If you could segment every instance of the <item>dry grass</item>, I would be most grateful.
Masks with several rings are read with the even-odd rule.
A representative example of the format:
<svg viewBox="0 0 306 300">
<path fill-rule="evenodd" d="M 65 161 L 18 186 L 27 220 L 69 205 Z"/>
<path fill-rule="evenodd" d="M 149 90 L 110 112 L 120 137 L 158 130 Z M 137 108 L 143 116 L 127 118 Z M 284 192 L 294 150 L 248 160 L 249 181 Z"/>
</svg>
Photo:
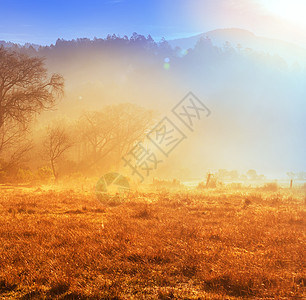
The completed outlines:
<svg viewBox="0 0 306 300">
<path fill-rule="evenodd" d="M 30 190 L 2 190 L 0 197 L 0 295 L 6 299 L 213 299 L 263 298 L 291 299 L 301 299 L 306 296 L 305 291 L 305 206 L 302 191 L 293 192 L 282 190 L 276 193 L 251 190 L 241 192 L 225 191 L 212 191 L 169 193 L 131 193 L 128 198 L 102 204 L 90 193 L 77 193 L 73 191 L 46 191 Z"/>
</svg>

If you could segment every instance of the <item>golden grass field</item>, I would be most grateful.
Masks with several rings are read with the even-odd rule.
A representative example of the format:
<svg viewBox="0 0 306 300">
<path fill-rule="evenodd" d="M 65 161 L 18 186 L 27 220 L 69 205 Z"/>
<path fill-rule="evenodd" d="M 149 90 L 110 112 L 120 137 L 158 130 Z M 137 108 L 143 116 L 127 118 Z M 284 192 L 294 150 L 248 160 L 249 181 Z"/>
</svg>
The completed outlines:
<svg viewBox="0 0 306 300">
<path fill-rule="evenodd" d="M 218 189 L 173 191 L 131 192 L 126 198 L 108 199 L 102 204 L 91 191 L 24 188 L 1 188 L 0 202 L 0 299 L 243 299 L 306 299 L 305 286 L 306 281 L 305 266 L 306 241 L 305 234 L 305 192 L 301 189 L 280 189 L 276 192 L 268 192 L 253 188 L 236 190 Z"/>
</svg>

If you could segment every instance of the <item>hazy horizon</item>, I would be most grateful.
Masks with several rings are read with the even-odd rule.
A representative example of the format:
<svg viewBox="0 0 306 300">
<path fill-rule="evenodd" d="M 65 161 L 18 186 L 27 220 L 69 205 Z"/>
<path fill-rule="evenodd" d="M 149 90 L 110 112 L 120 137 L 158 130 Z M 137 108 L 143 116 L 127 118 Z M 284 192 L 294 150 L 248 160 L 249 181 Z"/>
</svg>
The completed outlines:
<svg viewBox="0 0 306 300">
<path fill-rule="evenodd" d="M 303 1 L 293 0 L 287 7 L 285 1 L 242 0 L 192 1 L 178 0 L 175 4 L 168 0 L 145 3 L 133 0 L 77 1 L 37 1 L 3 0 L 0 15 L 0 40 L 50 45 L 36 49 L 25 47 L 17 47 L 4 43 L 7 49 L 30 56 L 43 58 L 48 72 L 62 75 L 65 82 L 64 98 L 56 106 L 57 112 L 44 112 L 38 117 L 34 127 L 63 117 L 77 123 L 85 111 L 102 111 L 106 106 L 128 103 L 158 112 L 161 117 L 171 114 L 171 109 L 189 92 L 193 92 L 213 112 L 176 150 L 158 172 L 158 176 L 183 177 L 197 177 L 209 170 L 215 172 L 219 169 L 238 170 L 242 172 L 252 169 L 263 175 L 286 178 L 286 172 L 304 172 L 306 168 L 305 153 L 305 107 L 306 37 L 306 24 L 300 11 L 306 6 Z M 76 159 L 75 153 L 65 163 L 78 164 L 75 169 L 82 168 L 82 159 L 86 162 L 86 156 Z M 183 41 L 181 49 L 177 48 L 175 42 L 169 43 L 160 37 L 168 39 L 192 37 Z M 212 30 L 208 36 L 196 41 L 192 36 Z M 106 157 L 103 161 L 107 164 L 113 159 L 114 165 L 117 158 Z M 78 147 L 89 148 L 82 141 Z"/>
<path fill-rule="evenodd" d="M 46 58 L 45 62 L 50 72 L 63 74 L 66 83 L 65 96 L 59 103 L 55 112 L 44 112 L 38 119 L 36 126 L 50 122 L 55 119 L 64 117 L 74 123 L 84 111 L 100 111 L 107 105 L 115 105 L 128 102 L 149 109 L 154 109 L 161 117 L 171 115 L 171 109 L 190 91 L 202 100 L 212 112 L 211 117 L 202 119 L 194 133 L 186 131 L 187 139 L 171 155 L 157 171 L 156 176 L 171 178 L 192 178 L 204 177 L 207 171 L 216 173 L 219 169 L 238 170 L 245 175 L 247 170 L 253 169 L 271 179 L 288 177 L 287 172 L 305 172 L 304 151 L 305 147 L 304 132 L 305 124 L 304 119 L 305 97 L 306 93 L 302 85 L 306 69 L 289 66 L 280 58 L 245 49 L 239 50 L 235 48 L 214 47 L 209 40 L 204 40 L 188 53 L 182 54 L 168 45 L 154 43 L 139 34 L 128 40 L 113 36 L 111 39 L 91 41 L 83 39 L 72 41 L 59 40 L 55 46 L 42 48 L 36 51 L 26 48 L 18 48 L 21 52 Z"/>
<path fill-rule="evenodd" d="M 105 37 L 110 33 L 129 36 L 134 32 L 151 36 L 158 40 L 163 37 L 169 40 L 190 36 L 221 28 L 239 28 L 248 30 L 259 36 L 282 40 L 294 43 L 306 49 L 306 25 L 302 12 L 306 6 L 305 2 L 298 0 L 290 1 L 290 7 L 285 1 L 241 0 L 233 0 L 229 1 L 219 0 L 213 2 L 209 1 L 192 0 L 187 2 L 182 0 L 176 1 L 175 5 L 169 0 L 160 0 L 149 3 L 133 0 L 118 0 L 64 1 L 41 2 L 33 0 L 27 1 L 15 0 L 11 1 L 3 0 L 0 15 L 0 39 L 17 43 L 30 43 L 46 45 L 52 44 L 60 37 L 68 40 L 83 37 L 93 38 L 98 37 Z"/>
</svg>

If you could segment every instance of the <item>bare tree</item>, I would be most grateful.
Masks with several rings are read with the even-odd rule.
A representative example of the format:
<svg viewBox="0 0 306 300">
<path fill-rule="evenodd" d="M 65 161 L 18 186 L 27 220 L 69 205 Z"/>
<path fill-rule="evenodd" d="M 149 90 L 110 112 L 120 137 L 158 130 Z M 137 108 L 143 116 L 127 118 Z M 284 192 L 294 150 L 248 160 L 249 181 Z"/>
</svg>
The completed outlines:
<svg viewBox="0 0 306 300">
<path fill-rule="evenodd" d="M 57 97 L 63 93 L 64 82 L 62 76 L 58 74 L 53 74 L 50 79 L 47 76 L 47 72 L 42 58 L 34 57 L 29 57 L 25 55 L 7 50 L 2 47 L 0 50 L 0 129 L 6 120 L 15 120 L 24 125 L 25 125 L 30 121 L 33 114 L 39 113 L 43 110 L 50 109 L 55 103 Z"/>
<path fill-rule="evenodd" d="M 30 147 L 28 142 L 24 143 L 27 128 L 34 115 L 48 109 L 52 108 L 56 101 L 57 97 L 63 95 L 64 81 L 61 75 L 54 74 L 49 78 L 42 58 L 32 57 L 5 49 L 0 46 L 0 153 L 2 160 L 8 161 L 0 167 L 2 170 L 4 165 L 7 167 L 18 164 L 29 151 Z"/>
<path fill-rule="evenodd" d="M 26 138 L 23 130 L 18 128 L 20 127 L 15 124 L 9 124 L 12 126 L 3 126 L 0 129 L 0 154 L 2 149 L 2 154 L 0 160 L 0 171 L 4 171 L 4 172 L 12 175 L 16 170 L 17 172 L 18 167 L 27 161 L 30 151 L 32 148 L 32 142 Z"/>
<path fill-rule="evenodd" d="M 81 117 L 79 121 L 80 134 L 81 142 L 84 143 L 91 160 L 92 160 L 94 164 L 97 160 L 101 159 L 107 155 L 113 148 L 112 143 L 114 139 L 113 134 L 116 124 L 111 120 L 111 116 L 106 114 L 105 111 L 93 112 L 85 112 Z"/>
<path fill-rule="evenodd" d="M 135 143 L 141 141 L 152 127 L 154 120 L 155 112 L 151 110 L 147 110 L 139 106 L 132 104 L 128 103 L 124 103 L 114 107 L 109 107 L 107 109 L 113 111 L 110 113 L 116 121 L 117 125 L 114 134 L 116 138 L 116 145 L 117 161 L 120 161 L 122 157 L 128 153 L 132 148 Z"/>
<path fill-rule="evenodd" d="M 120 161 L 122 156 L 126 154 L 132 147 L 135 142 L 141 140 L 152 124 L 154 115 L 153 111 L 148 110 L 133 104 L 126 103 L 122 104 L 103 107 L 103 110 L 96 112 L 88 112 L 83 114 L 79 121 L 79 126 L 80 132 L 79 136 L 85 158 L 87 162 L 87 167 L 90 168 L 95 165 L 100 164 L 108 156 L 108 164 L 111 160 L 115 165 Z"/>
<path fill-rule="evenodd" d="M 59 176 L 57 168 L 57 165 L 59 161 L 63 156 L 67 150 L 71 148 L 73 144 L 72 140 L 68 133 L 66 128 L 60 124 L 55 124 L 47 128 L 47 134 L 43 145 L 44 149 L 43 154 L 44 158 L 49 161 L 56 182 Z"/>
</svg>

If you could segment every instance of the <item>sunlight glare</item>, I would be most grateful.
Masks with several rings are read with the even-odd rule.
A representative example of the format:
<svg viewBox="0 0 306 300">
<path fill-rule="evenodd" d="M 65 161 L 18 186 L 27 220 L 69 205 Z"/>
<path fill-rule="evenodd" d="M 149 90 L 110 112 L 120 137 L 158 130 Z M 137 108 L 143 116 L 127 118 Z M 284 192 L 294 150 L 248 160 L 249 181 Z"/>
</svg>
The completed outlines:
<svg viewBox="0 0 306 300">
<path fill-rule="evenodd" d="M 306 20 L 305 16 L 306 8 L 306 1 L 304 0 L 290 0 L 292 1 L 284 0 L 270 0 L 266 1 L 262 1 L 265 8 L 271 12 L 272 13 L 280 16 L 288 20 L 292 21 L 301 25 L 306 28 Z"/>
</svg>

